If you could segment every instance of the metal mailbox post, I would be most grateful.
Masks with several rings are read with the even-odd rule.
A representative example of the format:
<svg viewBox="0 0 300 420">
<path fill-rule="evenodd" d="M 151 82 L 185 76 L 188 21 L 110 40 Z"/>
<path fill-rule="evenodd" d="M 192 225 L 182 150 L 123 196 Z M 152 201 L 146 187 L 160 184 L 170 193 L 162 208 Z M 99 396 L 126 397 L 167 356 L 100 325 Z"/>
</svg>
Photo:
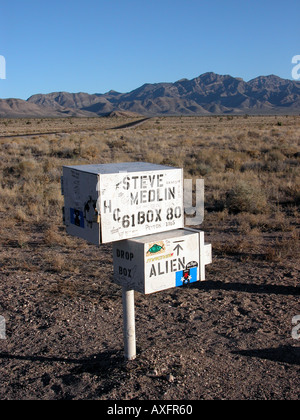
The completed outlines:
<svg viewBox="0 0 300 420">
<path fill-rule="evenodd" d="M 204 232 L 189 228 L 184 228 L 183 181 L 183 169 L 141 162 L 126 163 L 71 166 L 63 166 L 62 191 L 64 198 L 64 221 L 68 233 L 73 236 L 82 238 L 96 245 L 113 242 L 114 282 L 122 287 L 124 327 L 125 358 L 132 361 L 136 356 L 135 318 L 134 311 L 134 291 L 149 294 L 195 282 L 205 280 L 205 266 L 211 263 L 212 254 L 211 245 L 204 242 Z"/>
</svg>

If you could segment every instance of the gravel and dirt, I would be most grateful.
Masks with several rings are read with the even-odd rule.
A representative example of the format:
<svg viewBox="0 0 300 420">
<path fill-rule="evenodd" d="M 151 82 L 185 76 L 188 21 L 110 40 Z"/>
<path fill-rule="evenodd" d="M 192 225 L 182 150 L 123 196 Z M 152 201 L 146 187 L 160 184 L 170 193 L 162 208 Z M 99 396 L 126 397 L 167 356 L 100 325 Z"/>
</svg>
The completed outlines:
<svg viewBox="0 0 300 420">
<path fill-rule="evenodd" d="M 292 338 L 292 318 L 299 313 L 299 269 L 293 265 L 270 263 L 259 259 L 258 255 L 246 257 L 240 254 L 224 257 L 218 253 L 214 254 L 213 264 L 207 268 L 207 281 L 146 296 L 136 293 L 137 360 L 124 362 L 122 326 L 122 298 L 120 288 L 110 282 L 112 274 L 111 246 L 104 246 L 100 249 L 87 245 L 77 257 L 98 267 L 95 277 L 90 267 L 86 276 L 83 263 L 81 272 L 70 277 L 46 270 L 37 252 L 33 254 L 32 249 L 23 251 L 23 258 L 31 270 L 27 272 L 12 266 L 1 270 L 1 313 L 6 321 L 6 340 L 0 340 L 0 399 L 139 399 L 143 400 L 236 399 L 298 399 L 300 395 L 299 371 L 300 357 L 300 342 Z M 208 231 L 208 240 L 214 245 L 214 234 Z"/>
</svg>

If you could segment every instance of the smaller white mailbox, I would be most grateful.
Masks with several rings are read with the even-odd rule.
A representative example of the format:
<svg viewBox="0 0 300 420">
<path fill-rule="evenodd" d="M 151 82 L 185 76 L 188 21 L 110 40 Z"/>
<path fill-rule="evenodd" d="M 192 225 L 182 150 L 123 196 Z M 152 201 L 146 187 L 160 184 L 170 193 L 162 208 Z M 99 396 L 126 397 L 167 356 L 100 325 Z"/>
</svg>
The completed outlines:
<svg viewBox="0 0 300 420">
<path fill-rule="evenodd" d="M 184 227 L 183 184 L 183 169 L 142 162 L 128 162 L 126 163 L 85 165 L 63 167 L 62 190 L 64 197 L 64 219 L 68 234 L 85 239 L 90 242 L 97 245 L 164 231 L 180 228 Z"/>
<path fill-rule="evenodd" d="M 184 228 L 167 232 L 140 237 L 133 239 L 120 241 L 113 244 L 114 276 L 114 282 L 130 290 L 134 290 L 144 294 L 148 294 L 194 282 L 205 280 L 205 265 L 212 263 L 212 255 L 211 244 L 205 244 L 204 239 L 204 232 L 188 228 Z"/>
</svg>

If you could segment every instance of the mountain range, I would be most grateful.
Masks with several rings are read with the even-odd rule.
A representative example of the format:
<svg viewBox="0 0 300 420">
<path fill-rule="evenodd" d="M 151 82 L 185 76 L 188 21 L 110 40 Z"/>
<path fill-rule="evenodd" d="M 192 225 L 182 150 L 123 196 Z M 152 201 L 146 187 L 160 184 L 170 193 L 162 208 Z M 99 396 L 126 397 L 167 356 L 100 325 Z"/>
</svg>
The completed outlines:
<svg viewBox="0 0 300 420">
<path fill-rule="evenodd" d="M 97 94 L 58 92 L 46 94 L 35 94 L 26 100 L 16 99 L 0 99 L 0 117 L 5 118 L 30 117 L 88 117 L 105 116 L 118 112 L 130 115 L 158 116 L 163 115 L 200 115 L 223 114 L 300 114 L 300 82 L 280 78 L 276 75 L 260 76 L 247 82 L 240 78 L 227 75 L 221 75 L 210 72 L 190 80 L 184 78 L 173 83 L 164 83 L 146 84 L 128 93 L 121 93 L 112 90 L 104 94 Z"/>
</svg>

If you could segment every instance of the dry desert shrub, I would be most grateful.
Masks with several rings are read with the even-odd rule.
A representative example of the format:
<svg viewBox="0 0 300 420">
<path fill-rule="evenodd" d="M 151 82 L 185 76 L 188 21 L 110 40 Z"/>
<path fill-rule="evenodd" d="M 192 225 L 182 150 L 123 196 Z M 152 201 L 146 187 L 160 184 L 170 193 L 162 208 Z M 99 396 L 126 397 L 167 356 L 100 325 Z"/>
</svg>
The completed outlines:
<svg viewBox="0 0 300 420">
<path fill-rule="evenodd" d="M 76 246 L 76 244 L 74 238 L 69 236 L 64 232 L 58 231 L 57 227 L 52 226 L 48 228 L 45 231 L 43 236 L 44 242 L 47 246 L 52 248 L 54 247 L 71 248 L 75 246 Z"/>
<path fill-rule="evenodd" d="M 291 184 L 293 185 L 288 185 L 285 190 L 286 195 L 288 202 L 297 206 L 299 206 L 300 204 L 300 180 L 296 183 Z"/>
<path fill-rule="evenodd" d="M 230 213 L 236 214 L 242 212 L 247 212 L 255 214 L 268 212 L 269 207 L 266 196 L 262 189 L 257 185 L 250 184 L 243 181 L 239 181 L 236 185 L 227 192 L 226 196 L 226 200 L 225 204 Z"/>
<path fill-rule="evenodd" d="M 265 260 L 272 262 L 279 262 L 284 263 L 282 262 L 286 260 L 291 259 L 299 260 L 300 256 L 299 240 L 300 240 L 299 232 L 295 230 L 290 237 L 286 238 L 278 238 L 270 243 L 265 249 Z"/>
<path fill-rule="evenodd" d="M 48 268 L 47 266 L 48 271 L 52 271 L 58 273 L 60 273 L 64 271 L 69 270 L 71 265 L 70 265 L 65 256 L 56 252 L 48 252 L 46 255 L 45 260 L 47 264 Z"/>
<path fill-rule="evenodd" d="M 248 213 L 239 213 L 235 215 L 239 228 L 242 233 L 247 233 L 252 234 L 255 229 L 261 232 L 290 232 L 295 228 L 291 225 L 290 220 L 283 211 L 280 210 L 280 208 L 276 208 L 274 211 L 268 212 L 264 214 L 260 213 L 258 214 Z"/>
</svg>

